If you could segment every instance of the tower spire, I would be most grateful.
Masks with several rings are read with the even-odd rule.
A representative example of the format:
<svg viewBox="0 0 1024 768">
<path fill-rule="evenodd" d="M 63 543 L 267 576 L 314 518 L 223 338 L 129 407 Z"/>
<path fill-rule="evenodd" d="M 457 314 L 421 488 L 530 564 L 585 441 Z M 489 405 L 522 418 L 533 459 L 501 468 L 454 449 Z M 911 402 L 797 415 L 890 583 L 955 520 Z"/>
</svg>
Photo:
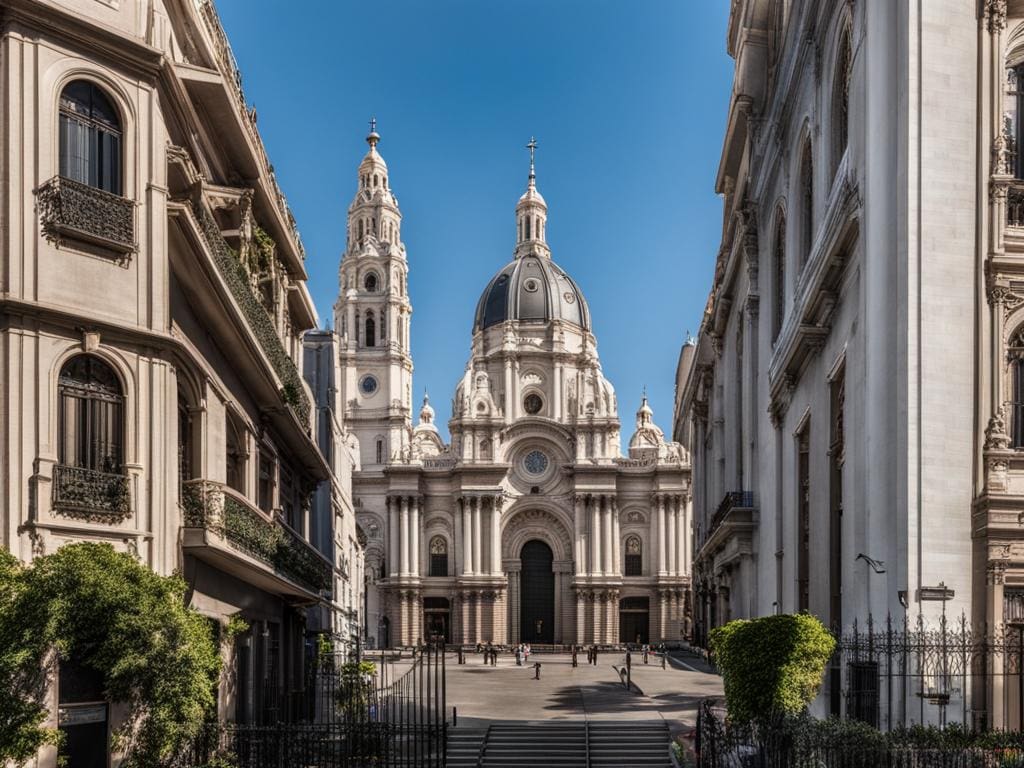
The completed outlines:
<svg viewBox="0 0 1024 768">
<path fill-rule="evenodd" d="M 377 144 L 380 140 L 380 136 L 377 132 L 376 128 L 377 122 L 375 116 L 372 116 L 369 122 L 370 127 L 370 131 L 366 138 L 367 143 L 370 145 L 371 149 L 375 149 Z"/>
<path fill-rule="evenodd" d="M 547 208 L 543 197 L 536 188 L 535 155 L 538 144 L 534 136 L 526 146 L 530 154 L 530 163 L 527 189 L 518 202 L 516 209 L 517 228 L 516 253 L 517 258 L 529 254 L 540 255 L 550 258 L 550 252 L 546 243 L 546 226 Z"/>
</svg>

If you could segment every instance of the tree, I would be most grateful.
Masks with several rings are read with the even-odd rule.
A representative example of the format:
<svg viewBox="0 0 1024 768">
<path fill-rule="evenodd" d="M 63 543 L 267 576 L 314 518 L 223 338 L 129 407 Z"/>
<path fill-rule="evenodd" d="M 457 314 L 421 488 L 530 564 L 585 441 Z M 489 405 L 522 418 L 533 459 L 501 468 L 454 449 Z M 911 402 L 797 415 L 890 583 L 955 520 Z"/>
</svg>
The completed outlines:
<svg viewBox="0 0 1024 768">
<path fill-rule="evenodd" d="M 166 762 L 196 735 L 216 702 L 215 688 L 220 672 L 220 657 L 209 621 L 185 605 L 186 583 L 179 577 L 160 577 L 129 555 L 117 552 L 108 544 L 80 543 L 68 545 L 23 567 L 9 554 L 0 552 L 0 689 L 14 694 L 0 697 L 0 761 L 25 762 L 43 745 L 59 743 L 59 733 L 42 726 L 48 713 L 44 696 L 61 660 L 70 660 L 101 675 L 107 700 L 127 705 L 127 717 L 114 736 L 114 747 L 124 755 L 123 768 L 150 768 Z"/>
</svg>

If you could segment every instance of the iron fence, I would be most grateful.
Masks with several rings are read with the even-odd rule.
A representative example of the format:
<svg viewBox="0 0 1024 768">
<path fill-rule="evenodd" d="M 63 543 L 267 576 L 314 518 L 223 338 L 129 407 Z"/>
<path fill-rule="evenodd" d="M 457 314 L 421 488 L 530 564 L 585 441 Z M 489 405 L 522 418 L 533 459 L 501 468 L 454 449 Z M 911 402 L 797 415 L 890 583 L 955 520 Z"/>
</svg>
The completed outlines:
<svg viewBox="0 0 1024 768">
<path fill-rule="evenodd" d="M 220 723 L 207 726 L 174 768 L 201 768 L 214 763 L 215 758 L 224 758 L 238 768 L 440 768 L 444 766 L 447 735 L 446 712 L 445 655 L 442 645 L 417 648 L 413 659 L 405 659 L 386 652 L 363 656 L 362 661 L 376 664 L 372 674 L 357 662 L 346 664 L 329 654 L 321 658 L 311 671 L 305 690 L 297 693 L 298 722 L 263 725 Z"/>
<path fill-rule="evenodd" d="M 898 737 L 851 732 L 829 733 L 827 728 L 800 730 L 799 726 L 761 729 L 750 726 L 743 727 L 727 722 L 724 711 L 705 701 L 699 711 L 695 748 L 696 768 L 1024 768 L 1024 737 L 1020 734 L 1000 734 L 999 745 L 988 744 L 984 737 L 978 737 L 973 744 L 959 743 L 929 743 L 913 731 L 904 732 Z"/>
</svg>

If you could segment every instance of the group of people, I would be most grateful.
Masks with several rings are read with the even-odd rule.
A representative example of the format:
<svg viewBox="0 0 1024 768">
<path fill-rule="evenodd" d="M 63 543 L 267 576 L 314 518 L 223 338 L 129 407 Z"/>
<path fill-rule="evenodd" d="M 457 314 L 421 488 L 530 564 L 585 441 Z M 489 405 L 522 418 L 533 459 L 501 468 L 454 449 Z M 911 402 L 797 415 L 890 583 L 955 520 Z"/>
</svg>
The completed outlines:
<svg viewBox="0 0 1024 768">
<path fill-rule="evenodd" d="M 517 666 L 521 666 L 525 663 L 528 663 L 529 656 L 531 652 L 530 645 L 527 643 L 519 643 L 515 648 L 515 657 Z"/>
</svg>

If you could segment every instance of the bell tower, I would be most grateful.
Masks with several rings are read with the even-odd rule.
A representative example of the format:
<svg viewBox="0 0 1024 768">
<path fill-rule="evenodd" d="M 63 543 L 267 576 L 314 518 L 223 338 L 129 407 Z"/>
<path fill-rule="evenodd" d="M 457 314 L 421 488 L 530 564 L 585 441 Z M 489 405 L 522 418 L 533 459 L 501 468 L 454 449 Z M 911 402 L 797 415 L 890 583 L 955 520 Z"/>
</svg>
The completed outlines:
<svg viewBox="0 0 1024 768">
<path fill-rule="evenodd" d="M 359 441 L 362 470 L 378 468 L 409 447 L 411 428 L 411 382 L 413 367 L 410 351 L 410 320 L 412 309 L 407 290 L 408 267 L 405 248 L 401 240 L 401 213 L 390 185 L 387 165 L 377 149 L 380 138 L 373 118 L 367 139 L 369 150 L 358 167 L 357 193 L 348 210 L 346 245 L 339 271 L 339 295 L 334 307 L 336 332 L 340 336 L 338 413 L 343 413 L 346 425 Z"/>
</svg>

